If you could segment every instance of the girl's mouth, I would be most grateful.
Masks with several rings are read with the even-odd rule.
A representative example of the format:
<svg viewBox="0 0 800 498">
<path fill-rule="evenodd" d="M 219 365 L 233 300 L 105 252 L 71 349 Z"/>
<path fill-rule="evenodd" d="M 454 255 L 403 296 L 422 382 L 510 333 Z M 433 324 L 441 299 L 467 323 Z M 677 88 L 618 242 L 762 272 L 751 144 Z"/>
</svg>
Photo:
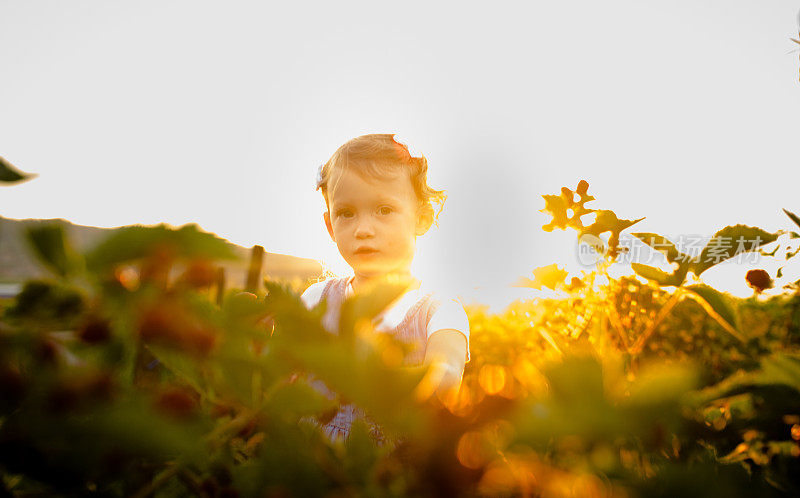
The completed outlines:
<svg viewBox="0 0 800 498">
<path fill-rule="evenodd" d="M 378 252 L 376 249 L 372 248 L 361 247 L 363 248 L 358 248 L 355 252 L 356 255 L 369 255 L 374 254 Z"/>
</svg>

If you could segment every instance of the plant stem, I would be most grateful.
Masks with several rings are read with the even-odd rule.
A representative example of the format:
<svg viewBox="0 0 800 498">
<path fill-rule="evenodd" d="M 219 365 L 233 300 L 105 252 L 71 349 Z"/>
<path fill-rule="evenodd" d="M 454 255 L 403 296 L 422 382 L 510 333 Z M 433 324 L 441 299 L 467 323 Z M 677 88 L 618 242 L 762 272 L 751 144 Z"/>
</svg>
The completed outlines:
<svg viewBox="0 0 800 498">
<path fill-rule="evenodd" d="M 665 305 L 660 310 L 658 314 L 632 347 L 630 351 L 631 355 L 636 355 L 640 354 L 646 342 L 659 325 L 672 309 L 681 299 L 683 297 L 683 293 L 681 289 L 677 288 Z"/>
<path fill-rule="evenodd" d="M 149 496 L 171 479 L 180 471 L 181 465 L 176 462 L 172 462 L 168 468 L 167 468 L 149 483 L 143 487 L 132 496 L 132 498 L 145 498 Z"/>
<path fill-rule="evenodd" d="M 615 304 L 613 302 L 608 303 L 609 314 L 608 312 L 609 321 L 618 334 L 622 343 L 625 352 L 629 354 L 630 348 L 621 321 L 621 317 L 620 317 Z"/>
<path fill-rule="evenodd" d="M 700 296 L 693 293 L 686 294 L 701 305 L 708 315 L 720 324 L 724 330 L 743 343 L 747 342 L 745 338 L 737 331 L 718 313 L 714 309 L 707 301 Z"/>
<path fill-rule="evenodd" d="M 213 447 L 219 446 L 223 441 L 221 438 L 226 434 L 235 431 L 239 431 L 248 425 L 259 413 L 245 409 L 238 415 L 225 424 L 218 427 L 207 436 L 206 437 L 207 443 Z"/>
</svg>

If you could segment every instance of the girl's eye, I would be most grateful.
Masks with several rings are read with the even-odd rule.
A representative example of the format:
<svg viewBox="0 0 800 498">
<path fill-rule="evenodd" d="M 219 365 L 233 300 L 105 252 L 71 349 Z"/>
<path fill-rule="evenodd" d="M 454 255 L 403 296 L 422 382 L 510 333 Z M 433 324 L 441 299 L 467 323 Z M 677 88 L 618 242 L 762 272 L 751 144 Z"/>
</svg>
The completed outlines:
<svg viewBox="0 0 800 498">
<path fill-rule="evenodd" d="M 387 206 L 383 206 L 378 209 L 379 214 L 384 215 L 392 214 L 393 210 L 391 207 Z"/>
<path fill-rule="evenodd" d="M 338 214 L 339 216 L 345 218 L 349 218 L 353 216 L 353 214 L 351 211 L 347 210 L 341 210 L 343 211 L 339 211 Z"/>
</svg>

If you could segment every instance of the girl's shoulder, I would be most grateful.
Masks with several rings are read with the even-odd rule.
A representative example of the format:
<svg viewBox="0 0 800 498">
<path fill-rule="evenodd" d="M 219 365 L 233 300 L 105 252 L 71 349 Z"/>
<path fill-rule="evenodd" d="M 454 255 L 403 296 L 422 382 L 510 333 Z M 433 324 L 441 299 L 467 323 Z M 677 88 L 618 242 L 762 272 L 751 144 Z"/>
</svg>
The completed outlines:
<svg viewBox="0 0 800 498">
<path fill-rule="evenodd" d="M 447 291 L 422 284 L 417 291 L 419 296 L 425 296 L 430 299 L 434 306 L 434 309 L 439 310 L 443 308 L 447 309 L 449 311 L 459 311 L 466 316 L 461 300 L 455 295 Z"/>
<path fill-rule="evenodd" d="M 441 292 L 431 291 L 426 293 L 430 298 L 432 305 L 430 309 L 431 313 L 428 318 L 427 327 L 427 337 L 428 339 L 436 332 L 440 330 L 456 330 L 465 336 L 467 349 L 465 361 L 470 362 L 470 329 L 469 320 L 464 307 L 459 298 L 446 292 Z"/>
<path fill-rule="evenodd" d="M 434 293 L 429 294 L 433 305 L 432 310 L 433 312 L 428 325 L 429 335 L 438 330 L 443 329 L 455 329 L 461 331 L 465 336 L 469 337 L 469 324 L 468 317 L 462 304 L 458 298 L 445 294 Z"/>
<path fill-rule="evenodd" d="M 341 278 L 333 278 L 320 281 L 313 284 L 308 287 L 300 297 L 308 309 L 315 307 L 320 302 L 325 291 L 330 286 L 339 286 L 346 285 L 350 277 L 343 277 Z"/>
</svg>

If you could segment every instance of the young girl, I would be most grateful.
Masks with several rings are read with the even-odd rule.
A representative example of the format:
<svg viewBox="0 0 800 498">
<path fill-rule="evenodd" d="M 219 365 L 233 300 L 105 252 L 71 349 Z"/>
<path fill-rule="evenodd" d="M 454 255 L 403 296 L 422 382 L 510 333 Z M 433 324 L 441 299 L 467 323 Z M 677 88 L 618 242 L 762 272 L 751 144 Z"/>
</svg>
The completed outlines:
<svg viewBox="0 0 800 498">
<path fill-rule="evenodd" d="M 323 216 L 327 230 L 342 256 L 353 271 L 353 276 L 326 280 L 310 286 L 301 297 L 308 308 L 312 308 L 324 299 L 328 304 L 323 324 L 331 332 L 336 334 L 340 306 L 345 299 L 367 284 L 388 276 L 396 276 L 409 279 L 412 283 L 409 290 L 382 313 L 376 329 L 411 345 L 410 352 L 404 357 L 403 366 L 427 365 L 437 372 L 437 393 L 446 396 L 458 391 L 465 362 L 469 360 L 469 324 L 463 308 L 456 300 L 440 297 L 411 276 L 410 267 L 415 251 L 416 237 L 426 233 L 434 221 L 433 203 L 442 204 L 445 198 L 444 193 L 427 186 L 427 160 L 423 157 L 412 157 L 406 146 L 396 141 L 393 134 L 373 134 L 355 138 L 342 145 L 321 168 L 317 186 L 326 201 L 327 209 Z M 354 420 L 365 415 L 355 405 L 344 405 L 324 429 L 330 440 L 345 439 Z"/>
</svg>

